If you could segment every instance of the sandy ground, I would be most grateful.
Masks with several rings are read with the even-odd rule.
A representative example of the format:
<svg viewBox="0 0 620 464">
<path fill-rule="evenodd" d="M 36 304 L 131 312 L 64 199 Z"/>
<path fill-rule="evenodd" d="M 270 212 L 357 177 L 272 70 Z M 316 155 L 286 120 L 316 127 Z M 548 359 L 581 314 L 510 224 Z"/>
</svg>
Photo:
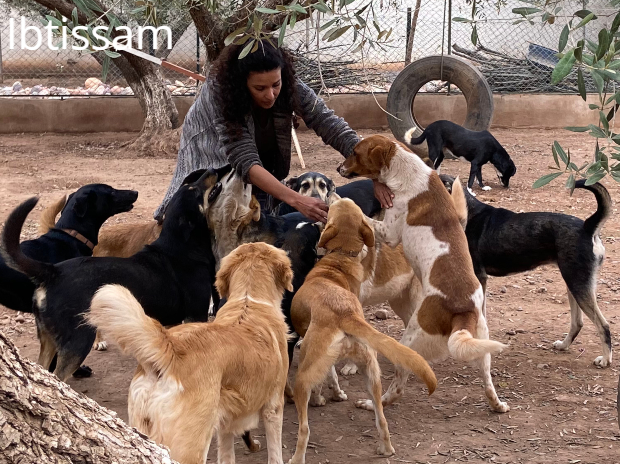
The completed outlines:
<svg viewBox="0 0 620 464">
<path fill-rule="evenodd" d="M 586 319 L 583 330 L 569 351 L 557 353 L 550 346 L 568 330 L 570 319 L 565 287 L 557 268 L 546 265 L 531 272 L 503 278 L 491 278 L 488 288 L 488 313 L 491 338 L 510 344 L 510 348 L 493 359 L 492 373 L 499 396 L 511 406 L 509 414 L 492 413 L 486 403 L 480 373 L 470 367 L 450 360 L 433 366 L 440 382 L 436 392 L 428 398 L 417 380 L 410 380 L 404 397 L 385 411 L 397 455 L 389 458 L 376 456 L 377 438 L 373 413 L 355 408 L 355 400 L 368 397 L 361 376 L 341 377 L 341 384 L 350 400 L 310 409 L 311 442 L 307 457 L 307 463 L 438 463 L 453 462 L 620 463 L 620 436 L 616 419 L 617 360 L 608 369 L 598 369 L 591 363 L 601 352 L 600 342 L 591 322 Z M 134 138 L 135 134 L 103 134 L 78 135 L 5 135 L 0 138 L 0 219 L 4 220 L 9 211 L 30 196 L 39 195 L 42 200 L 27 222 L 23 238 L 35 238 L 38 218 L 43 206 L 87 183 L 104 182 L 118 188 L 132 188 L 141 191 L 134 211 L 112 218 L 110 222 L 148 221 L 165 192 L 176 160 L 168 158 L 139 158 L 119 153 L 118 143 Z M 578 161 L 592 155 L 591 138 L 562 131 L 526 130 L 496 130 L 495 135 L 510 153 L 519 169 L 508 190 L 501 188 L 491 166 L 484 166 L 483 177 L 494 189 L 477 196 L 483 201 L 517 211 L 545 211 L 562 212 L 585 218 L 595 211 L 596 203 L 591 193 L 577 190 L 572 198 L 557 184 L 533 191 L 531 185 L 551 165 L 550 144 L 560 139 Z M 70 381 L 71 386 L 127 419 L 127 391 L 136 363 L 113 347 L 108 352 L 92 352 L 85 362 L 96 372 L 92 378 Z M 611 325 L 614 349 L 618 350 L 620 335 L 620 222 L 614 202 L 614 214 L 604 227 L 602 237 L 607 253 L 598 281 L 598 304 Z M 37 360 L 38 347 L 32 315 L 21 316 L 0 306 L 0 330 L 6 331 L 28 359 Z M 310 132 L 299 134 L 308 170 L 319 170 L 331 176 L 339 184 L 345 183 L 334 170 L 341 157 Z M 286 405 L 283 435 L 285 461 L 291 456 L 296 441 L 297 421 L 295 405 Z M 365 309 L 371 324 L 398 339 L 403 332 L 403 324 L 392 312 L 385 322 L 374 319 L 375 306 Z M 240 439 L 236 446 L 238 463 L 266 462 L 266 451 L 248 456 Z M 443 172 L 468 176 L 469 164 L 445 160 Z M 385 389 L 393 375 L 393 366 L 381 358 Z M 615 182 L 604 180 L 615 201 L 620 195 Z M 293 173 L 301 173 L 299 163 L 293 160 Z M 265 445 L 262 427 L 255 432 Z M 215 460 L 215 446 L 211 449 L 209 460 Z"/>
</svg>

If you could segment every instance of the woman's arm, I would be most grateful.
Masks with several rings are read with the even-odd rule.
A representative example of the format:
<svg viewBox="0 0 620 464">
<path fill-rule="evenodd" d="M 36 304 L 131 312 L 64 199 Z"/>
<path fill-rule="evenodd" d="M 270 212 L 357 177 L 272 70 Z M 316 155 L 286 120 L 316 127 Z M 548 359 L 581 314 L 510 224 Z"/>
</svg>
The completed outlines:
<svg viewBox="0 0 620 464">
<path fill-rule="evenodd" d="M 248 172 L 248 176 L 251 184 L 256 186 L 265 192 L 291 206 L 308 218 L 315 221 L 326 223 L 328 207 L 321 199 L 304 196 L 280 183 L 277 179 L 260 165 L 252 165 Z"/>
</svg>

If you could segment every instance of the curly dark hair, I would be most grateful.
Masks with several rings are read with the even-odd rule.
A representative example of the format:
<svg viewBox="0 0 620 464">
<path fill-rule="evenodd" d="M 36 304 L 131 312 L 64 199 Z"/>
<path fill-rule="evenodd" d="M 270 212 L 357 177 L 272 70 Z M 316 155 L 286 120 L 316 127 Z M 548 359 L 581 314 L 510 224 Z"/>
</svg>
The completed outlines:
<svg viewBox="0 0 620 464">
<path fill-rule="evenodd" d="M 247 85 L 247 78 L 251 72 L 267 72 L 280 68 L 282 77 L 282 87 L 275 104 L 278 109 L 292 116 L 297 100 L 295 71 L 292 57 L 286 49 L 272 45 L 269 41 L 264 39 L 259 42 L 257 51 L 248 53 L 243 59 L 237 59 L 246 44 L 236 45 L 232 44 L 225 48 L 213 63 L 210 72 L 213 76 L 218 91 L 215 94 L 215 102 L 220 107 L 225 120 L 229 122 L 242 124 L 246 115 L 251 111 L 252 98 Z"/>
</svg>

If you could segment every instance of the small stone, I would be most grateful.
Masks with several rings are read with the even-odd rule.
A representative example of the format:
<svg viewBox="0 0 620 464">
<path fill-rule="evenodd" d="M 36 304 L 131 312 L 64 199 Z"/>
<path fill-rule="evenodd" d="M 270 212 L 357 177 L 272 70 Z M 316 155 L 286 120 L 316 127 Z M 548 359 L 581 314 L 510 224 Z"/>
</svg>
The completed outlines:
<svg viewBox="0 0 620 464">
<path fill-rule="evenodd" d="M 40 85 L 34 85 L 36 86 L 32 87 L 31 92 L 33 95 L 36 91 L 38 93 L 42 91 L 43 89 L 44 88 Z"/>
<path fill-rule="evenodd" d="M 167 89 L 171 92 L 172 92 L 177 89 L 177 87 L 173 85 L 167 85 Z"/>
<path fill-rule="evenodd" d="M 507 292 L 507 288 L 505 286 L 501 286 L 503 287 L 500 287 L 499 291 L 501 292 L 499 293 L 505 293 Z"/>
<path fill-rule="evenodd" d="M 20 314 L 21 315 L 16 316 L 15 318 L 15 322 L 20 323 L 24 323 L 25 321 L 25 320 L 24 316 Z"/>
<path fill-rule="evenodd" d="M 519 334 L 522 334 L 527 332 L 523 329 L 515 329 L 515 332 Z"/>
<path fill-rule="evenodd" d="M 512 336 L 516 335 L 516 331 L 513 329 L 511 329 L 506 332 L 507 335 L 512 335 Z"/>
<path fill-rule="evenodd" d="M 523 308 L 522 307 L 518 307 L 517 310 L 518 311 L 523 311 Z"/>
<path fill-rule="evenodd" d="M 95 89 L 102 85 L 102 81 L 97 78 L 88 78 L 85 82 L 84 88 L 88 89 L 92 88 Z"/>
<path fill-rule="evenodd" d="M 176 79 L 174 85 L 178 87 L 184 87 L 184 85 L 181 81 L 177 80 Z"/>
<path fill-rule="evenodd" d="M 545 287 L 541 287 L 537 289 L 537 293 L 545 293 L 547 292 L 547 288 Z"/>
<path fill-rule="evenodd" d="M 23 89 L 22 84 L 18 81 L 13 84 L 12 89 L 15 92 L 17 92 Z"/>
<path fill-rule="evenodd" d="M 380 320 L 384 320 L 388 319 L 389 315 L 388 311 L 383 309 L 379 309 L 381 310 L 377 310 L 374 314 L 376 318 Z"/>
<path fill-rule="evenodd" d="M 50 91 L 47 89 L 42 89 L 39 93 L 39 95 L 50 95 Z"/>
<path fill-rule="evenodd" d="M 115 86 L 111 88 L 110 91 L 112 95 L 120 95 L 123 89 L 124 88 L 122 88 L 118 86 Z"/>
<path fill-rule="evenodd" d="M 549 367 L 549 365 L 547 364 L 538 364 L 537 367 L 539 369 L 548 369 Z"/>
<path fill-rule="evenodd" d="M 104 86 L 98 86 L 95 91 L 95 95 L 104 95 L 106 90 Z"/>
<path fill-rule="evenodd" d="M 547 277 L 546 282 L 550 283 L 553 283 L 554 282 L 553 279 L 548 278 Z"/>
</svg>

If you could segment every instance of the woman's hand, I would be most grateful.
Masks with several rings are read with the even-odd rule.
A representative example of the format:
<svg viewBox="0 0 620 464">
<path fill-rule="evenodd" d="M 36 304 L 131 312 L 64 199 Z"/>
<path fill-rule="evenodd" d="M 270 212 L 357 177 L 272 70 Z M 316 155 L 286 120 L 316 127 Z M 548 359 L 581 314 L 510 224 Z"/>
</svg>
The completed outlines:
<svg viewBox="0 0 620 464">
<path fill-rule="evenodd" d="M 295 192 L 296 194 L 294 198 L 289 205 L 295 208 L 302 214 L 311 220 L 326 223 L 327 219 L 328 206 L 324 201 L 319 198 L 315 198 L 301 195 Z"/>
<path fill-rule="evenodd" d="M 394 197 L 394 195 L 388 186 L 376 180 L 373 180 L 374 194 L 377 199 L 380 203 L 382 207 L 387 209 L 392 207 L 392 200 Z"/>
</svg>

